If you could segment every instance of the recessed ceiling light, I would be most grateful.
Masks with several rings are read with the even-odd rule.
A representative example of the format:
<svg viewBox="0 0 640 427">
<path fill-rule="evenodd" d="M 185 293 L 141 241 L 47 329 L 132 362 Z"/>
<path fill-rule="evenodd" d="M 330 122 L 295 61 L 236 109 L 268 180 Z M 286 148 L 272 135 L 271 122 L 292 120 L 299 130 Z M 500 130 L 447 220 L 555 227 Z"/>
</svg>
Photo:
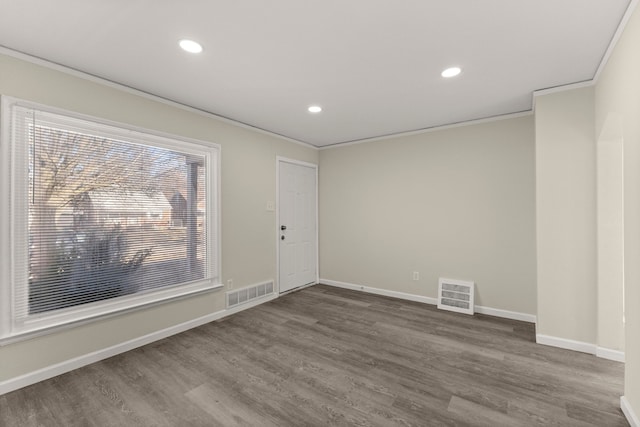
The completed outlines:
<svg viewBox="0 0 640 427">
<path fill-rule="evenodd" d="M 322 108 L 319 106 L 316 105 L 308 107 L 308 111 L 311 113 L 318 113 L 322 111 Z"/>
<path fill-rule="evenodd" d="M 446 69 L 441 73 L 442 77 L 447 78 L 455 77 L 461 73 L 461 68 L 457 67 L 451 67 Z"/>
<path fill-rule="evenodd" d="M 192 40 L 187 39 L 183 39 L 179 41 L 179 46 L 184 50 L 190 53 L 201 53 L 203 50 L 203 46 L 198 43 Z"/>
</svg>

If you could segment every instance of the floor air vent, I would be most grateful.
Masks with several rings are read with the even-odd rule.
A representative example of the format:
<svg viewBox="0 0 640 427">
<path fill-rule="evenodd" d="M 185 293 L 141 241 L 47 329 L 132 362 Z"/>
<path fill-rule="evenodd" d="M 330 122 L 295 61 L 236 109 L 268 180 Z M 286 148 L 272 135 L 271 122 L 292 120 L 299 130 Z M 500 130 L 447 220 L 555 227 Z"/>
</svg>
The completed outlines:
<svg viewBox="0 0 640 427">
<path fill-rule="evenodd" d="M 227 308 L 231 308 L 266 296 L 273 294 L 274 288 L 273 281 L 263 283 L 240 289 L 227 292 Z"/>
<path fill-rule="evenodd" d="M 439 280 L 438 293 L 438 308 L 467 314 L 474 314 L 474 282 L 463 281 L 450 279 L 440 278 Z"/>
</svg>

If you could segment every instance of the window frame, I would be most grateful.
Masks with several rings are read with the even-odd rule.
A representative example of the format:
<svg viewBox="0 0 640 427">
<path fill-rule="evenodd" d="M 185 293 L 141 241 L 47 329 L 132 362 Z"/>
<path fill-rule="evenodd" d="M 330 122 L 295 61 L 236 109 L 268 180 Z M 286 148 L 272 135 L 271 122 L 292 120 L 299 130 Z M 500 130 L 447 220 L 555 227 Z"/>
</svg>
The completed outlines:
<svg viewBox="0 0 640 427">
<path fill-rule="evenodd" d="M 220 178 L 221 148 L 219 144 L 160 132 L 95 117 L 2 95 L 0 99 L 0 293 L 0 345 L 82 323 L 157 304 L 175 300 L 200 293 L 221 289 L 221 240 L 220 201 L 221 193 Z M 45 115 L 55 115 L 66 128 L 122 141 L 178 151 L 185 154 L 196 154 L 205 158 L 206 194 L 206 230 L 205 234 L 206 259 L 208 275 L 202 279 L 174 286 L 119 297 L 54 311 L 28 315 L 24 321 L 17 321 L 17 309 L 14 303 L 14 288 L 29 286 L 28 273 L 28 262 L 18 260 L 17 245 L 29 244 L 28 215 L 28 192 L 20 191 L 28 177 L 28 155 L 26 150 L 15 150 L 14 146 L 20 142 L 13 125 L 14 107 L 25 107 Z"/>
</svg>

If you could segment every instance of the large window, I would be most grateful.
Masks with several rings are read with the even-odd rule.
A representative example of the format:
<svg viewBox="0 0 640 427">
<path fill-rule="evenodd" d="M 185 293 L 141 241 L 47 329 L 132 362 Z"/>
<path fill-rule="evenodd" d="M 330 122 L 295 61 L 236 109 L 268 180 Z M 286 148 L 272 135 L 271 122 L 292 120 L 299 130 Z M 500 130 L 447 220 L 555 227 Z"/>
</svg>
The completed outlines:
<svg viewBox="0 0 640 427">
<path fill-rule="evenodd" d="M 158 135 L 109 124 L 5 97 L 2 103 L 2 180 L 11 184 L 1 187 L 3 208 L 1 238 L 3 261 L 0 276 L 2 320 L 0 339 L 218 287 L 218 166 L 219 148 L 215 144 Z"/>
</svg>

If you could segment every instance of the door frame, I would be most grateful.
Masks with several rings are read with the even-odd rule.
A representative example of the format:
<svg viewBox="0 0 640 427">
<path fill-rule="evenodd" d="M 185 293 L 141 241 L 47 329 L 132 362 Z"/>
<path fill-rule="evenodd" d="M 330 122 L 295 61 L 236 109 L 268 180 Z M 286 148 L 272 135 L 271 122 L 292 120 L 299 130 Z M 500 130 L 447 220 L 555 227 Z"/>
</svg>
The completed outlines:
<svg viewBox="0 0 640 427">
<path fill-rule="evenodd" d="M 318 165 L 316 164 L 293 159 L 280 156 L 276 156 L 276 183 L 275 222 L 276 238 L 275 236 L 276 246 L 276 272 L 277 294 L 280 295 L 280 167 L 282 163 L 287 163 L 312 168 L 315 172 L 315 193 L 316 199 L 315 208 L 315 224 L 316 234 L 315 238 L 316 252 L 315 263 L 316 275 L 315 284 L 319 283 L 319 240 L 318 213 L 319 209 L 318 180 Z"/>
</svg>

